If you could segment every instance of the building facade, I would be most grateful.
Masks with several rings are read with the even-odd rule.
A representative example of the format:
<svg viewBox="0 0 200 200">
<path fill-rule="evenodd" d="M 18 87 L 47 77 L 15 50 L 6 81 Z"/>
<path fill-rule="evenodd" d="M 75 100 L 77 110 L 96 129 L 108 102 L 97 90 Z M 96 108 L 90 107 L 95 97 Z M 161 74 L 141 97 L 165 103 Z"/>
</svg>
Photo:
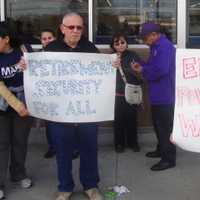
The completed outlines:
<svg viewBox="0 0 200 200">
<path fill-rule="evenodd" d="M 200 16 L 200 4 L 199 0 L 36 0 L 32 1 L 28 0 L 0 0 L 0 21 L 9 20 L 19 34 L 23 34 L 24 36 L 30 43 L 35 44 L 40 43 L 37 39 L 40 32 L 43 28 L 51 28 L 56 31 L 61 18 L 67 11 L 75 11 L 80 13 L 84 16 L 86 24 L 85 34 L 87 35 L 89 39 L 95 43 L 101 48 L 107 48 L 113 33 L 121 30 L 128 34 L 129 42 L 133 47 L 138 48 L 144 47 L 138 37 L 139 27 L 140 24 L 146 21 L 154 21 L 160 23 L 163 29 L 163 30 L 178 47 L 187 48 L 194 48 L 200 46 L 200 29 L 198 24 Z"/>
</svg>

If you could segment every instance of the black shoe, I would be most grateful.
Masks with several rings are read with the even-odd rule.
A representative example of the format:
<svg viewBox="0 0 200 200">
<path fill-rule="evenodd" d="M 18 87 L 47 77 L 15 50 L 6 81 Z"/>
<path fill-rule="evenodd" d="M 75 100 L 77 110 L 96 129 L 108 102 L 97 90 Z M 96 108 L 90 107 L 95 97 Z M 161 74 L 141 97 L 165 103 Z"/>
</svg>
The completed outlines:
<svg viewBox="0 0 200 200">
<path fill-rule="evenodd" d="M 161 157 L 161 156 L 160 152 L 156 150 L 157 151 L 154 151 L 146 153 L 146 155 L 144 156 L 152 158 L 157 158 Z"/>
<path fill-rule="evenodd" d="M 49 159 L 47 158 L 51 158 L 55 156 L 55 151 L 49 150 L 44 154 L 44 158 Z"/>
<path fill-rule="evenodd" d="M 140 147 L 137 143 L 136 145 L 133 145 L 132 150 L 135 152 L 140 152 Z"/>
<path fill-rule="evenodd" d="M 174 163 L 170 163 L 165 161 L 161 161 L 151 167 L 151 170 L 154 171 L 160 171 L 175 167 L 175 164 Z"/>
<path fill-rule="evenodd" d="M 79 151 L 74 151 L 73 155 L 73 159 L 77 159 L 78 158 L 80 154 L 79 155 Z"/>
<path fill-rule="evenodd" d="M 117 145 L 115 148 L 116 153 L 123 153 L 125 151 L 125 147 L 121 145 Z"/>
</svg>

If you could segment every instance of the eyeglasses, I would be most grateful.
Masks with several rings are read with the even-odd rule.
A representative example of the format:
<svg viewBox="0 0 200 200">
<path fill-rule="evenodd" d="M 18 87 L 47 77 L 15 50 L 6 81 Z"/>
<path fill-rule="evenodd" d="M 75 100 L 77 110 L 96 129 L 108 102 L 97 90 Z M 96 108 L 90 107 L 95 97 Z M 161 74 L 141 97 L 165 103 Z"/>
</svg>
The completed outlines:
<svg viewBox="0 0 200 200">
<path fill-rule="evenodd" d="M 126 42 L 124 41 L 117 41 L 119 42 L 114 42 L 114 45 L 117 46 L 126 44 Z"/>
<path fill-rule="evenodd" d="M 78 26 L 72 25 L 66 26 L 68 25 L 63 24 L 64 27 L 69 29 L 70 30 L 74 30 L 75 29 L 79 31 L 80 31 L 84 28 L 82 26 L 76 25 Z"/>
</svg>

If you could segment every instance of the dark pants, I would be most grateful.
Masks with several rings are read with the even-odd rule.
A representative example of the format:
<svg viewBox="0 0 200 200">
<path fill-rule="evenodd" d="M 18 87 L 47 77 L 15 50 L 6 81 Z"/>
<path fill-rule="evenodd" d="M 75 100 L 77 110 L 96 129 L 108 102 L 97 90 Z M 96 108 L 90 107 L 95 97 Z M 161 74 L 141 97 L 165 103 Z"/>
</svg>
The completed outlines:
<svg viewBox="0 0 200 200">
<path fill-rule="evenodd" d="M 46 136 L 48 145 L 48 150 L 53 151 L 51 152 L 55 152 L 55 149 L 52 138 L 50 131 L 49 123 L 45 121 L 46 132 Z"/>
<path fill-rule="evenodd" d="M 114 138 L 115 146 L 120 145 L 124 147 L 125 147 L 126 144 L 126 142 L 129 147 L 133 147 L 133 146 L 138 144 L 137 127 L 137 107 L 133 105 L 128 104 L 125 100 L 125 97 L 121 96 L 117 96 L 115 100 L 115 111 L 114 130 Z"/>
<path fill-rule="evenodd" d="M 26 177 L 25 162 L 27 151 L 28 136 L 30 131 L 32 120 L 30 117 L 23 118 L 14 113 L 10 113 L 5 115 L 0 115 L 0 187 L 4 187 L 5 182 L 6 178 L 9 159 L 10 159 L 10 172 L 11 178 L 12 180 L 17 181 L 24 179 Z"/>
<path fill-rule="evenodd" d="M 174 109 L 174 105 L 153 105 L 151 108 L 152 114 L 152 118 L 153 124 L 156 134 L 158 141 L 158 143 L 157 150 L 160 151 L 161 155 L 161 159 L 170 163 L 175 164 L 176 162 L 176 147 L 170 141 L 170 135 L 172 132 L 173 125 Z"/>
<path fill-rule="evenodd" d="M 57 161 L 58 179 L 59 181 L 58 190 L 62 192 L 69 192 L 73 191 L 74 185 L 72 174 L 72 164 L 73 152 L 77 149 L 77 145 L 80 153 L 80 180 L 83 186 L 84 190 L 91 189 L 89 188 L 97 187 L 99 180 L 98 168 L 97 155 L 97 125 L 92 123 L 88 124 L 89 123 L 84 123 L 76 125 L 68 123 L 61 123 L 49 122 L 48 121 L 53 141 L 55 145 L 56 155 Z M 78 133 L 78 138 L 77 136 Z"/>
</svg>

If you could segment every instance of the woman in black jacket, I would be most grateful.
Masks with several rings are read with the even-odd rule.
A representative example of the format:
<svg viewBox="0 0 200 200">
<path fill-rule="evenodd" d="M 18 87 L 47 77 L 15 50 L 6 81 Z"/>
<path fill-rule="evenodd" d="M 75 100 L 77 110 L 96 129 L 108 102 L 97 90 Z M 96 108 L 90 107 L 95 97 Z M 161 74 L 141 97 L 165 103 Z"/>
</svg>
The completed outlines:
<svg viewBox="0 0 200 200">
<path fill-rule="evenodd" d="M 118 67 L 117 71 L 116 86 L 115 112 L 114 129 L 114 139 L 115 149 L 117 153 L 124 152 L 126 145 L 130 148 L 135 152 L 139 152 L 140 148 L 138 144 L 137 127 L 137 115 L 138 105 L 131 105 L 126 102 L 125 95 L 125 84 L 123 80 Z M 140 85 L 142 82 L 140 78 L 136 77 L 131 68 L 131 62 L 137 62 L 140 60 L 138 56 L 135 52 L 128 50 L 128 46 L 127 39 L 125 35 L 121 33 L 116 33 L 113 37 L 110 45 L 113 51 L 119 55 L 121 63 L 121 67 L 125 75 L 127 82 L 131 84 Z"/>
</svg>

